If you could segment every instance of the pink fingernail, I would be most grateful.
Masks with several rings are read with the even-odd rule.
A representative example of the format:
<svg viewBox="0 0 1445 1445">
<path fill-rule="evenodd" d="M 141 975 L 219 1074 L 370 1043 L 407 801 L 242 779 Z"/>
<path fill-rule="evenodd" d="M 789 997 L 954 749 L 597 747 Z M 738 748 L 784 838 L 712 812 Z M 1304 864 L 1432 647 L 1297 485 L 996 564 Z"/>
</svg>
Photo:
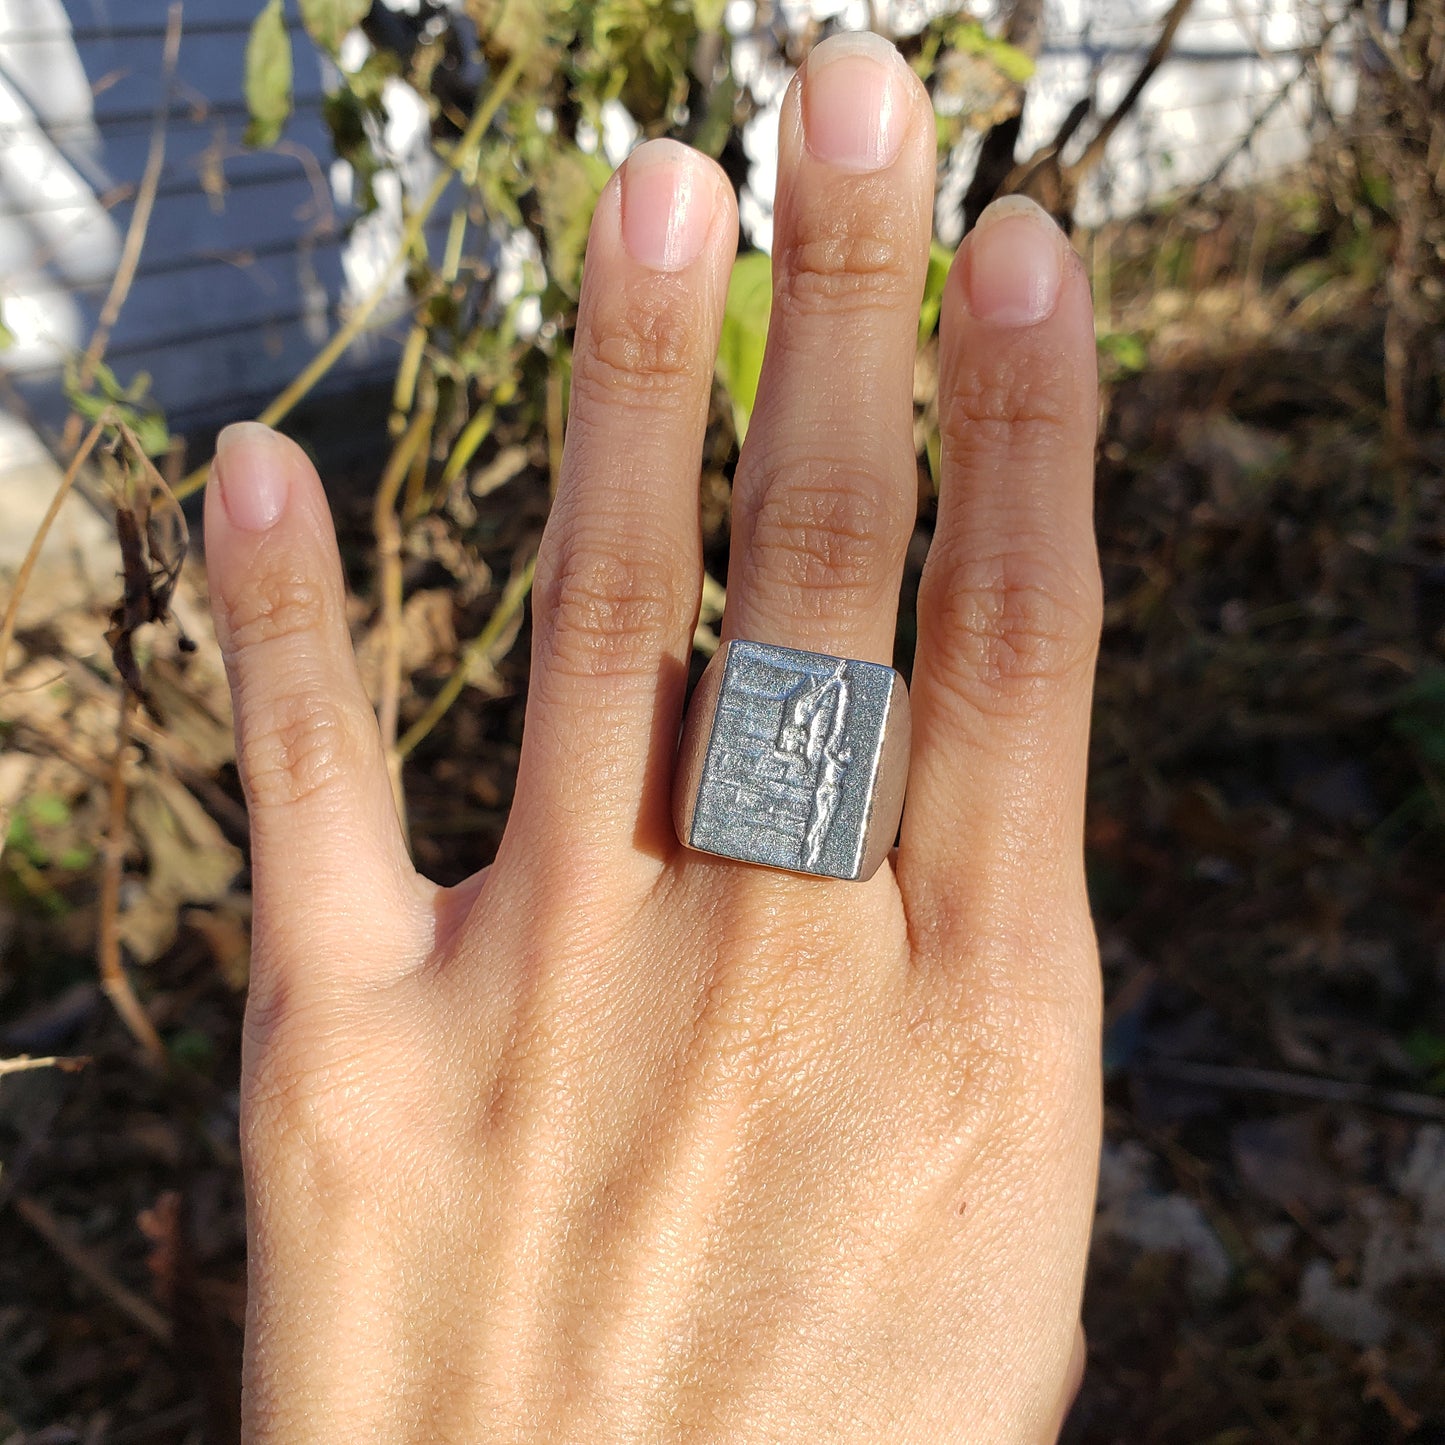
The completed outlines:
<svg viewBox="0 0 1445 1445">
<path fill-rule="evenodd" d="M 624 244 L 632 258 L 648 268 L 664 271 L 681 270 L 696 260 L 704 246 L 711 224 L 717 188 L 702 159 L 685 145 L 669 139 L 658 139 L 639 146 L 626 160 L 622 176 L 621 227 Z"/>
<path fill-rule="evenodd" d="M 218 435 L 212 475 L 226 513 L 233 525 L 247 532 L 263 532 L 273 526 L 284 511 L 289 493 L 289 458 L 281 438 L 268 427 L 256 422 L 243 422 L 228 426 Z"/>
<path fill-rule="evenodd" d="M 844 169 L 862 172 L 878 170 L 894 161 L 901 147 L 907 116 L 906 65 L 894 46 L 877 34 L 862 31 L 839 33 L 818 44 L 808 56 L 803 78 L 802 105 L 805 140 L 809 151 L 819 159 Z"/>
<path fill-rule="evenodd" d="M 1065 240 L 1060 229 L 1039 205 L 1024 195 L 1011 195 L 996 200 L 983 211 L 968 239 L 967 293 L 969 308 L 976 317 L 1000 326 L 1021 327 L 1037 324 L 1054 312 L 1062 282 Z"/>
</svg>

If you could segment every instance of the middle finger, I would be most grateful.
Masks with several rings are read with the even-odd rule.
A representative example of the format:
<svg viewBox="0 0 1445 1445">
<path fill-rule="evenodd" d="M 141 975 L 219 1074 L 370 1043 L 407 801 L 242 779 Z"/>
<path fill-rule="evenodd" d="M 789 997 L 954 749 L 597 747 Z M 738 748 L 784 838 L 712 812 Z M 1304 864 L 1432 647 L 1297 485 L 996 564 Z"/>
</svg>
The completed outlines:
<svg viewBox="0 0 1445 1445">
<path fill-rule="evenodd" d="M 891 662 L 901 564 L 916 514 L 917 483 L 912 434 L 913 362 L 931 222 L 936 133 L 927 93 L 893 46 L 875 34 L 834 35 L 814 49 L 784 99 L 780 127 L 772 315 L 757 403 L 736 476 L 726 636 Z"/>
</svg>

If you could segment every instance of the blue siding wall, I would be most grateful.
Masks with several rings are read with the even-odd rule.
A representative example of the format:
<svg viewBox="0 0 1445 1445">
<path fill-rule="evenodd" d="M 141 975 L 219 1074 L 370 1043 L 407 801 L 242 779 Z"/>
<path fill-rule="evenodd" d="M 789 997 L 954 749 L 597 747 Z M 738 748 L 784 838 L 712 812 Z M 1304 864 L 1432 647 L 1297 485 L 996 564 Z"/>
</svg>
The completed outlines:
<svg viewBox="0 0 1445 1445">
<path fill-rule="evenodd" d="M 143 370 L 178 430 L 253 411 L 285 383 L 336 327 L 343 286 L 342 249 L 353 215 L 334 201 L 328 178 L 330 142 L 320 117 L 324 78 L 314 49 L 299 31 L 294 36 L 297 105 L 280 152 L 250 153 L 240 145 L 246 124 L 242 76 L 245 41 L 260 0 L 186 0 L 181 46 L 168 111 L 165 167 L 137 276 L 106 355 L 122 381 Z M 85 347 L 103 304 L 145 166 L 153 119 L 165 96 L 163 57 L 167 0 L 0 0 L 0 305 L 22 343 L 3 358 L 32 405 L 51 422 L 64 413 L 59 379 L 63 357 Z M 332 386 L 387 372 L 389 341 L 377 336 L 339 367 Z"/>
</svg>

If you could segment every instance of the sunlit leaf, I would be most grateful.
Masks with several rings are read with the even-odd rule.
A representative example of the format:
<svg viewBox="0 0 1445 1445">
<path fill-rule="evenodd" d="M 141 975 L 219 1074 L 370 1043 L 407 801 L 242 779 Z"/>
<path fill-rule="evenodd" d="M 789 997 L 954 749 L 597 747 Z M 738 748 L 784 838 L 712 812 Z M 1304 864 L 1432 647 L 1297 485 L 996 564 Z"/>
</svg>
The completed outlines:
<svg viewBox="0 0 1445 1445">
<path fill-rule="evenodd" d="M 962 23 L 953 30 L 948 39 L 953 48 L 985 59 L 1007 79 L 1017 84 L 1022 84 L 1032 78 L 1036 68 L 1034 60 L 1024 50 L 991 35 L 979 22 L 970 20 Z"/>
<path fill-rule="evenodd" d="M 581 271 L 582 258 L 593 210 L 611 172 L 605 159 L 595 154 L 587 154 L 574 147 L 554 147 L 552 155 L 535 179 L 543 227 L 547 240 L 548 266 L 552 279 L 569 295 L 575 295 Z"/>
<path fill-rule="evenodd" d="M 293 62 L 291 42 L 285 19 L 282 0 L 268 0 L 252 26 L 245 53 L 244 91 L 250 119 L 244 138 L 247 146 L 266 147 L 276 143 L 292 110 Z"/>
<path fill-rule="evenodd" d="M 740 442 L 744 436 L 756 398 L 766 341 L 771 303 L 771 260 L 766 253 L 752 252 L 739 257 L 731 275 L 720 337 L 717 373 L 732 404 L 736 433 Z"/>
<path fill-rule="evenodd" d="M 337 54 L 346 35 L 360 24 L 371 8 L 371 0 L 298 0 L 302 21 L 308 33 L 317 45 L 333 56 Z"/>
<path fill-rule="evenodd" d="M 46 793 L 35 795 L 29 799 L 26 810 L 30 818 L 43 826 L 52 828 L 61 826 L 68 822 L 71 816 L 71 808 L 64 798 L 55 794 Z"/>
<path fill-rule="evenodd" d="M 920 314 L 918 333 L 918 342 L 921 346 L 932 334 L 938 322 L 944 286 L 953 260 L 953 252 L 935 239 L 931 244 Z"/>
<path fill-rule="evenodd" d="M 1101 332 L 1096 339 L 1099 357 L 1111 363 L 1117 375 L 1134 375 L 1144 370 L 1148 363 L 1148 350 L 1144 339 L 1135 332 Z"/>
<path fill-rule="evenodd" d="M 707 32 L 715 32 L 721 29 L 726 7 L 726 0 L 694 0 L 693 11 L 698 29 Z"/>
<path fill-rule="evenodd" d="M 727 303 L 722 310 L 722 331 L 718 343 L 718 377 L 733 406 L 733 421 L 738 441 L 744 438 L 757 396 L 757 381 L 763 372 L 763 351 L 767 343 L 767 320 L 773 304 L 773 261 L 764 251 L 750 251 L 746 255 L 738 257 L 727 290 Z"/>
</svg>

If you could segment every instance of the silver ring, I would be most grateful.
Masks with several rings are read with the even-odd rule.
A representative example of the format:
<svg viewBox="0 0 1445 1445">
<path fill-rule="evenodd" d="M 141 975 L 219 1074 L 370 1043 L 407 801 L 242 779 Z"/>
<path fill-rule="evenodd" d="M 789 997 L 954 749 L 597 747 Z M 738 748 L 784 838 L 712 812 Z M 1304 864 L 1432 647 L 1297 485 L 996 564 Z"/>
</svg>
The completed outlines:
<svg viewBox="0 0 1445 1445">
<path fill-rule="evenodd" d="M 707 667 L 689 705 L 674 778 L 673 817 L 680 842 L 696 850 L 802 874 L 861 881 L 871 877 L 889 853 L 897 835 L 907 777 L 910 742 L 910 706 L 905 682 L 893 668 L 878 664 L 745 641 L 725 643 Z"/>
</svg>

